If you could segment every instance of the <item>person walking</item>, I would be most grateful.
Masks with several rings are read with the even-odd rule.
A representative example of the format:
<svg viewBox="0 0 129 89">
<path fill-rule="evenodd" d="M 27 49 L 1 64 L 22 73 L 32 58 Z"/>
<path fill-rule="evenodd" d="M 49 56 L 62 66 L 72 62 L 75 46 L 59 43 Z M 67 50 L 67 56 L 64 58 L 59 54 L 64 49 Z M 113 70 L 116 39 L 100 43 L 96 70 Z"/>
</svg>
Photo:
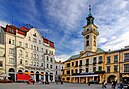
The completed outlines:
<svg viewBox="0 0 129 89">
<path fill-rule="evenodd" d="M 102 87 L 103 89 L 108 87 L 105 86 L 107 85 L 105 81 L 105 79 L 102 83 Z"/>
<path fill-rule="evenodd" d="M 129 83 L 128 86 L 126 89 L 129 89 Z"/>
</svg>

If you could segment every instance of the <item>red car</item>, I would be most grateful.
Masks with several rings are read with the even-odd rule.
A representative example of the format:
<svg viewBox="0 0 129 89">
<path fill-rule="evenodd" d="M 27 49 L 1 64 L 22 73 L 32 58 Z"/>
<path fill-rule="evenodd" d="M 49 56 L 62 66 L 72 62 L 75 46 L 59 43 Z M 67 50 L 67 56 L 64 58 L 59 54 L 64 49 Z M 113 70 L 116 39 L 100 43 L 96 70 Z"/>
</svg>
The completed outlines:
<svg viewBox="0 0 129 89">
<path fill-rule="evenodd" d="M 27 80 L 27 84 L 34 84 L 35 82 L 35 80 L 31 79 L 28 81 Z"/>
</svg>

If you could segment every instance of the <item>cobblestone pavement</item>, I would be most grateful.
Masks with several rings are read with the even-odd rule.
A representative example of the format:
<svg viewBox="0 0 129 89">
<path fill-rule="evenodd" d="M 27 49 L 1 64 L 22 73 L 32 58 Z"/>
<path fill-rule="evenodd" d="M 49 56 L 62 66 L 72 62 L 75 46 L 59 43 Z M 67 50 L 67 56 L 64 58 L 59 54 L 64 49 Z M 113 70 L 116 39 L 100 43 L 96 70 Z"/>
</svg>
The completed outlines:
<svg viewBox="0 0 129 89">
<path fill-rule="evenodd" d="M 25 83 L 4 83 L 6 84 L 1 83 L 0 85 L 0 89 L 102 89 L 101 85 L 99 84 L 92 84 L 89 86 L 85 84 L 78 84 L 64 83 L 63 85 L 59 84 L 51 83 L 48 85 L 40 85 L 37 83 L 33 85 L 29 85 Z M 108 84 L 107 87 L 107 89 L 111 89 L 111 85 Z"/>
</svg>

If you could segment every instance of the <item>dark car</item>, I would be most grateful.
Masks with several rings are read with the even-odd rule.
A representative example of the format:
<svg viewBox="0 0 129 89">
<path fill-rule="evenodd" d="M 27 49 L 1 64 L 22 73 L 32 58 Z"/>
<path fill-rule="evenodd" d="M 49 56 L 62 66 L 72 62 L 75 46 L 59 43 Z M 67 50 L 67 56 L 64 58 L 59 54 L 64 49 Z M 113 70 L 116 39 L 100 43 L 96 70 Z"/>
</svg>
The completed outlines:
<svg viewBox="0 0 129 89">
<path fill-rule="evenodd" d="M 95 80 L 91 80 L 93 81 L 90 81 L 87 83 L 92 84 L 99 84 L 99 82 Z"/>
<path fill-rule="evenodd" d="M 128 86 L 128 84 L 122 83 L 123 89 L 126 89 Z M 118 89 L 120 89 L 120 83 L 117 88 Z"/>
</svg>

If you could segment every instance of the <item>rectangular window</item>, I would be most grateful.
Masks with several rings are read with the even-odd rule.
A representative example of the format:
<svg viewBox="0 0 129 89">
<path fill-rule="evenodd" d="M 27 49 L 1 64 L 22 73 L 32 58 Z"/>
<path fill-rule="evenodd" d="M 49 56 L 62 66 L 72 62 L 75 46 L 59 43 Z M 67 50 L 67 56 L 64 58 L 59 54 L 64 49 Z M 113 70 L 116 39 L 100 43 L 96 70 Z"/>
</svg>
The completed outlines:
<svg viewBox="0 0 129 89">
<path fill-rule="evenodd" d="M 114 63 L 118 63 L 118 55 L 114 55 Z"/>
<path fill-rule="evenodd" d="M 39 51 L 39 48 L 37 46 L 37 51 Z"/>
<path fill-rule="evenodd" d="M 50 66 L 51 70 L 53 68 L 51 64 Z"/>
<path fill-rule="evenodd" d="M 29 41 L 31 41 L 31 37 L 29 37 Z"/>
<path fill-rule="evenodd" d="M 31 53 L 31 58 L 33 58 L 33 53 Z"/>
<path fill-rule="evenodd" d="M 72 68 L 74 66 L 74 62 L 72 62 Z"/>
<path fill-rule="evenodd" d="M 33 50 L 33 45 L 31 45 L 31 49 Z"/>
<path fill-rule="evenodd" d="M 82 73 L 82 69 L 79 69 L 79 73 Z"/>
<path fill-rule="evenodd" d="M 89 65 L 89 59 L 86 59 L 86 65 Z"/>
<path fill-rule="evenodd" d="M 19 46 L 22 46 L 22 42 L 20 40 L 19 42 Z"/>
<path fill-rule="evenodd" d="M 124 61 L 129 61 L 129 53 L 125 53 L 124 56 Z"/>
<path fill-rule="evenodd" d="M 89 72 L 87 67 L 86 70 L 87 74 Z"/>
<path fill-rule="evenodd" d="M 41 48 L 41 49 L 43 53 L 43 48 Z"/>
<path fill-rule="evenodd" d="M 116 65 L 114 65 L 114 72 L 118 72 L 118 66 Z"/>
<path fill-rule="evenodd" d="M 41 40 L 39 40 L 39 44 L 41 44 Z"/>
<path fill-rule="evenodd" d="M 34 50 L 36 50 L 36 46 L 34 46 Z"/>
<path fill-rule="evenodd" d="M 11 44 L 11 39 L 9 39 L 9 44 Z"/>
<path fill-rule="evenodd" d="M 93 67 L 93 72 L 97 71 L 96 70 L 96 67 Z"/>
<path fill-rule="evenodd" d="M 53 59 L 51 57 L 50 61 L 53 62 Z"/>
<path fill-rule="evenodd" d="M 96 64 L 96 57 L 94 57 L 93 60 L 93 64 Z"/>
<path fill-rule="evenodd" d="M 110 73 L 110 66 L 107 66 L 107 73 Z"/>
<path fill-rule="evenodd" d="M 3 67 L 3 61 L 0 61 L 0 67 Z"/>
<path fill-rule="evenodd" d="M 15 63 L 14 58 L 9 58 L 9 62 L 10 64 L 14 64 Z"/>
<path fill-rule="evenodd" d="M 72 69 L 71 72 L 72 75 L 74 73 Z"/>
<path fill-rule="evenodd" d="M 12 45 L 14 45 L 14 40 L 12 40 Z"/>
<path fill-rule="evenodd" d="M 26 52 L 26 57 L 28 57 L 28 52 Z"/>
<path fill-rule="evenodd" d="M 99 63 L 102 63 L 102 56 L 99 56 Z"/>
<path fill-rule="evenodd" d="M 37 43 L 37 39 L 35 38 L 33 38 L 33 42 L 36 43 Z"/>
<path fill-rule="evenodd" d="M 67 67 L 70 67 L 70 63 L 67 63 Z"/>
<path fill-rule="evenodd" d="M 99 66 L 99 71 L 102 71 L 102 66 Z"/>
<path fill-rule="evenodd" d="M 68 69 L 67 74 L 70 74 L 70 70 L 69 71 Z"/>
<path fill-rule="evenodd" d="M 80 62 L 79 66 L 82 66 L 82 60 L 80 60 Z"/>
<path fill-rule="evenodd" d="M 46 48 L 46 53 L 48 53 L 48 50 Z"/>
<path fill-rule="evenodd" d="M 14 54 L 14 49 L 13 48 L 9 48 L 9 54 Z"/>
<path fill-rule="evenodd" d="M 36 59 L 36 54 L 34 54 L 34 58 Z"/>
<path fill-rule="evenodd" d="M 78 71 L 79 70 L 75 69 L 75 73 L 78 73 Z"/>
<path fill-rule="evenodd" d="M 112 57 L 108 56 L 107 59 L 107 64 L 111 63 L 110 62 L 110 58 Z"/>
<path fill-rule="evenodd" d="M 28 44 L 26 42 L 25 44 L 25 48 L 28 48 Z"/>
<path fill-rule="evenodd" d="M 78 61 L 76 61 L 76 63 L 75 67 L 79 66 L 78 65 Z"/>
<path fill-rule="evenodd" d="M 129 72 L 129 64 L 124 64 L 124 72 Z"/>
</svg>

